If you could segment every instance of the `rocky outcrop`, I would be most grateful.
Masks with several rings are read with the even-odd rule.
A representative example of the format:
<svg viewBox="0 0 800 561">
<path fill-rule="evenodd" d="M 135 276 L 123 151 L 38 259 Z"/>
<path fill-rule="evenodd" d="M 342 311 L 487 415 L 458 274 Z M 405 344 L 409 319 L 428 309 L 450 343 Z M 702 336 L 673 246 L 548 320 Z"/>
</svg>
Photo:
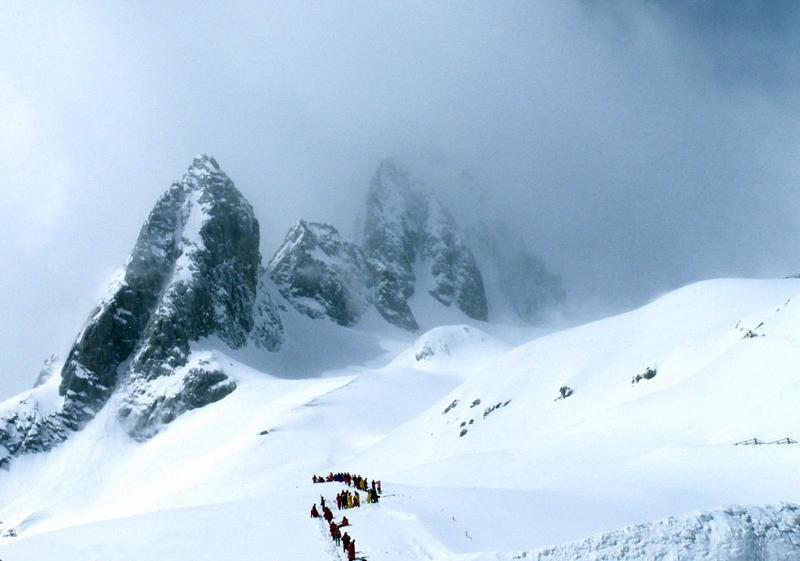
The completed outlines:
<svg viewBox="0 0 800 561">
<path fill-rule="evenodd" d="M 79 430 L 102 409 L 114 392 L 123 392 L 119 414 L 134 437 L 147 437 L 188 409 L 216 401 L 234 389 L 236 384 L 220 370 L 185 369 L 191 353 L 191 342 L 214 336 L 233 349 L 251 342 L 272 351 L 280 347 L 283 327 L 261 279 L 258 223 L 251 207 L 213 158 L 203 155 L 196 157 L 186 174 L 159 199 L 142 228 L 122 275 L 108 297 L 96 309 L 71 348 L 61 372 L 59 390 L 62 404 L 57 410 L 44 415 L 35 404 L 0 419 L 0 444 L 6 449 L 6 457 L 49 448 L 63 440 L 70 431 Z M 156 380 L 183 375 L 182 389 L 168 396 L 156 390 L 162 386 Z"/>
<path fill-rule="evenodd" d="M 424 263 L 429 264 L 433 285 L 429 290 L 430 294 L 445 306 L 455 305 L 469 317 L 484 321 L 488 320 L 488 309 L 482 274 L 477 265 L 472 252 L 458 234 L 454 221 L 437 200 L 431 196 L 427 200 L 427 214 L 423 228 L 421 255 Z"/>
<path fill-rule="evenodd" d="M 370 276 L 365 256 L 358 246 L 344 239 L 334 227 L 325 224 L 305 222 L 301 220 L 290 229 L 282 245 L 268 265 L 272 279 L 282 295 L 300 312 L 312 318 L 328 317 L 340 325 L 351 326 L 355 324 L 370 304 Z"/>
<path fill-rule="evenodd" d="M 422 269 L 430 279 L 430 286 L 424 287 L 433 297 L 446 306 L 454 305 L 472 319 L 487 320 L 488 312 L 482 277 L 470 250 L 460 237 L 453 219 L 436 198 L 404 169 L 391 160 L 385 160 L 380 165 L 372 181 L 367 198 L 366 216 L 362 233 L 362 243 L 374 280 L 376 308 L 386 320 L 398 326 L 413 330 L 417 328 L 417 321 L 408 305 L 408 300 L 418 288 L 417 272 Z"/>
<path fill-rule="evenodd" d="M 234 350 L 251 344 L 267 351 L 279 350 L 284 336 L 279 310 L 293 309 L 313 319 L 327 318 L 342 326 L 354 326 L 372 306 L 388 323 L 413 331 L 419 326 L 408 301 L 415 295 L 428 296 L 444 306 L 458 309 L 470 318 L 487 321 L 489 314 L 483 268 L 514 304 L 520 317 L 531 318 L 559 293 L 558 278 L 549 276 L 539 261 L 488 230 L 467 229 L 464 235 L 440 201 L 405 169 L 389 159 L 382 162 L 372 180 L 367 197 L 365 219 L 358 244 L 345 240 L 332 225 L 301 221 L 294 225 L 267 267 L 262 269 L 259 247 L 259 225 L 252 208 L 213 158 L 200 154 L 185 174 L 160 197 L 142 228 L 129 259 L 108 296 L 96 308 L 70 350 L 56 380 L 56 359 L 48 361 L 31 393 L 0 414 L 0 466 L 22 453 L 48 450 L 85 426 L 115 395 L 116 414 L 133 438 L 146 439 L 184 412 L 220 400 L 237 388 L 223 366 L 209 360 L 198 360 L 192 344 L 207 338 Z M 54 394 L 40 400 L 46 390 Z"/>
</svg>

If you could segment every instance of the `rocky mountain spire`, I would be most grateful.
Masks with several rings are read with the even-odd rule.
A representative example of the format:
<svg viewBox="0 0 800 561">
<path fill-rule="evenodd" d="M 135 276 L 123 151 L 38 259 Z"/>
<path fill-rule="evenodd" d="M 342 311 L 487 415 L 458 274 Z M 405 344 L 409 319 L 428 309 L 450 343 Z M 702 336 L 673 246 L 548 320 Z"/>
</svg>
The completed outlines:
<svg viewBox="0 0 800 561">
<path fill-rule="evenodd" d="M 232 348 L 240 348 L 249 342 L 273 351 L 279 347 L 282 335 L 281 321 L 262 284 L 259 245 L 259 225 L 252 208 L 213 158 L 199 154 L 182 178 L 163 193 L 143 226 L 122 275 L 108 297 L 95 310 L 74 343 L 62 368 L 58 390 L 62 403 L 58 410 L 46 413 L 34 404 L 0 421 L 0 443 L 9 455 L 47 449 L 65 439 L 69 431 L 79 430 L 101 410 L 114 392 L 122 392 L 119 416 L 124 419 L 130 433 L 139 439 L 151 435 L 184 411 L 215 401 L 235 390 L 235 384 L 220 368 L 190 365 L 191 343 L 207 337 L 216 337 Z M 179 379 L 166 392 L 159 389 L 156 379 L 177 374 Z"/>
<path fill-rule="evenodd" d="M 417 288 L 417 267 L 421 267 L 431 279 L 430 286 L 423 287 L 433 297 L 446 306 L 454 305 L 472 319 L 486 320 L 488 313 L 482 278 L 471 252 L 461 238 L 453 219 L 431 192 L 424 189 L 411 174 L 392 160 L 383 160 L 373 178 L 367 198 L 367 207 L 362 236 L 362 244 L 375 280 L 375 306 L 386 320 L 407 329 L 417 329 L 417 322 L 407 302 Z"/>
<path fill-rule="evenodd" d="M 280 292 L 299 312 L 316 319 L 328 317 L 342 326 L 353 326 L 370 304 L 370 279 L 366 260 L 362 251 L 357 245 L 344 239 L 333 226 L 301 220 L 289 230 L 282 245 L 268 265 L 271 275 Z"/>
</svg>

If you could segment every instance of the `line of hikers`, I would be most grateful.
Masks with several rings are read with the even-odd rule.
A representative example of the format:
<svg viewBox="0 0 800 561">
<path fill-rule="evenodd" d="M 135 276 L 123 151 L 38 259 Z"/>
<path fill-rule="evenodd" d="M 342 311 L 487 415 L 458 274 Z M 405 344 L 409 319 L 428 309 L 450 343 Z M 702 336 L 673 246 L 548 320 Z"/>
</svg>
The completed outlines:
<svg viewBox="0 0 800 561">
<path fill-rule="evenodd" d="M 313 505 L 310 513 L 312 518 L 322 518 L 328 523 L 331 537 L 337 546 L 341 545 L 348 557 L 348 561 L 355 561 L 356 557 L 355 540 L 349 536 L 347 532 L 342 533 L 341 528 L 349 526 L 349 521 L 346 516 L 343 516 L 342 521 L 338 523 L 334 521 L 333 514 L 329 507 L 325 505 L 324 497 L 322 497 L 321 503 L 323 513 L 321 517 L 316 504 Z"/>
<path fill-rule="evenodd" d="M 331 537 L 335 544 L 342 547 L 347 556 L 347 561 L 356 561 L 355 541 L 346 531 L 342 534 L 342 528 L 349 526 L 349 521 L 345 515 L 338 524 L 334 519 L 333 512 L 326 503 L 325 497 L 321 495 L 320 499 L 321 515 L 316 503 L 312 506 L 310 513 L 311 518 L 323 518 L 328 525 Z M 371 484 L 367 479 L 360 476 L 354 476 L 348 473 L 330 473 L 328 477 L 312 476 L 313 483 L 334 482 L 332 481 L 342 482 L 366 492 L 366 502 L 377 503 L 382 492 L 381 481 L 372 480 Z M 361 498 L 358 489 L 352 492 L 347 488 L 336 495 L 336 505 L 339 510 L 360 507 Z"/>
<path fill-rule="evenodd" d="M 366 491 L 370 489 L 378 494 L 382 494 L 381 483 L 382 482 L 374 480 L 370 484 L 369 480 L 359 475 L 353 475 L 349 473 L 340 472 L 335 474 L 331 472 L 326 476 L 312 476 L 312 483 L 338 482 L 342 482 L 349 486 L 353 486 L 359 490 Z"/>
</svg>

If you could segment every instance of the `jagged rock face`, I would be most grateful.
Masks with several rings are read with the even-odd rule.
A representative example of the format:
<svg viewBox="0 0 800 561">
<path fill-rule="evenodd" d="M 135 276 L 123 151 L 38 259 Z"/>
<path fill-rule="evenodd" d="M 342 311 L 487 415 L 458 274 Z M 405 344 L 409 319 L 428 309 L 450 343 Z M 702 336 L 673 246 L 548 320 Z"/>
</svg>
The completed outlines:
<svg viewBox="0 0 800 561">
<path fill-rule="evenodd" d="M 409 174 L 391 161 L 382 162 L 372 180 L 367 198 L 367 205 L 362 244 L 374 279 L 376 308 L 387 321 L 407 329 L 416 330 L 418 326 L 406 300 L 414 293 L 415 277 L 413 268 L 416 258 L 418 241 L 416 237 L 419 225 L 413 212 L 418 203 L 411 190 L 416 184 Z"/>
<path fill-rule="evenodd" d="M 300 221 L 291 228 L 282 245 L 268 265 L 271 276 L 282 295 L 300 312 L 315 319 L 328 317 L 340 325 L 351 326 L 355 324 L 369 305 L 369 272 L 366 260 L 360 248 L 351 242 L 344 240 L 334 227 L 324 224 Z"/>
<path fill-rule="evenodd" d="M 134 437 L 146 437 L 188 409 L 216 401 L 234 389 L 236 384 L 217 369 L 204 373 L 200 367 L 182 373 L 181 390 L 165 395 L 153 390 L 151 382 L 164 376 L 175 376 L 189 359 L 191 342 L 215 335 L 233 349 L 245 345 L 248 341 L 274 351 L 282 340 L 282 326 L 260 275 L 259 226 L 251 207 L 213 158 L 201 155 L 196 158 L 186 174 L 159 199 L 144 225 L 118 284 L 92 315 L 70 351 L 61 373 L 59 392 L 64 401 L 60 409 L 44 418 L 35 410 L 24 419 L 19 414 L 11 424 L 5 419 L 6 430 L 0 429 L 0 443 L 12 454 L 46 449 L 66 438 L 68 431 L 81 429 L 105 404 L 116 390 L 124 393 L 119 413 Z M 33 444 L 27 444 L 30 435 L 35 432 L 44 434 Z"/>
<path fill-rule="evenodd" d="M 482 276 L 471 251 L 458 235 L 454 221 L 438 202 L 431 197 L 429 201 L 424 229 L 422 257 L 430 262 L 430 269 L 435 285 L 430 291 L 431 295 L 448 307 L 453 303 L 468 316 L 474 319 L 488 320 L 488 309 Z"/>
<path fill-rule="evenodd" d="M 367 208 L 362 241 L 375 282 L 375 306 L 387 321 L 408 329 L 417 329 L 417 323 L 408 305 L 408 300 L 414 293 L 417 281 L 415 269 L 419 263 L 428 268 L 433 284 L 428 290 L 431 295 L 447 307 L 454 304 L 470 318 L 487 320 L 488 312 L 482 277 L 471 252 L 459 235 L 453 219 L 430 192 L 425 191 L 409 173 L 390 160 L 383 161 L 372 181 L 367 199 Z"/>
</svg>

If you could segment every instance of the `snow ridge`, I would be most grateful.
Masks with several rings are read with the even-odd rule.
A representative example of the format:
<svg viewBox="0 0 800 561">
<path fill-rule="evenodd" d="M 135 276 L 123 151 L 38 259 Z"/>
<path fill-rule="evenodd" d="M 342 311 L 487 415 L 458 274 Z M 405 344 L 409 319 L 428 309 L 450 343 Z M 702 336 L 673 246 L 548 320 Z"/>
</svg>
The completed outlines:
<svg viewBox="0 0 800 561">
<path fill-rule="evenodd" d="M 585 559 L 596 561 L 676 561 L 700 559 L 713 559 L 719 561 L 795 561 L 800 559 L 800 505 L 785 504 L 758 506 L 734 506 L 701 513 L 699 512 L 631 526 L 610 532 L 603 533 L 575 542 L 530 552 L 480 557 L 479 559 L 495 559 L 502 561 L 516 559 L 528 559 L 532 561 L 577 561 Z"/>
</svg>

